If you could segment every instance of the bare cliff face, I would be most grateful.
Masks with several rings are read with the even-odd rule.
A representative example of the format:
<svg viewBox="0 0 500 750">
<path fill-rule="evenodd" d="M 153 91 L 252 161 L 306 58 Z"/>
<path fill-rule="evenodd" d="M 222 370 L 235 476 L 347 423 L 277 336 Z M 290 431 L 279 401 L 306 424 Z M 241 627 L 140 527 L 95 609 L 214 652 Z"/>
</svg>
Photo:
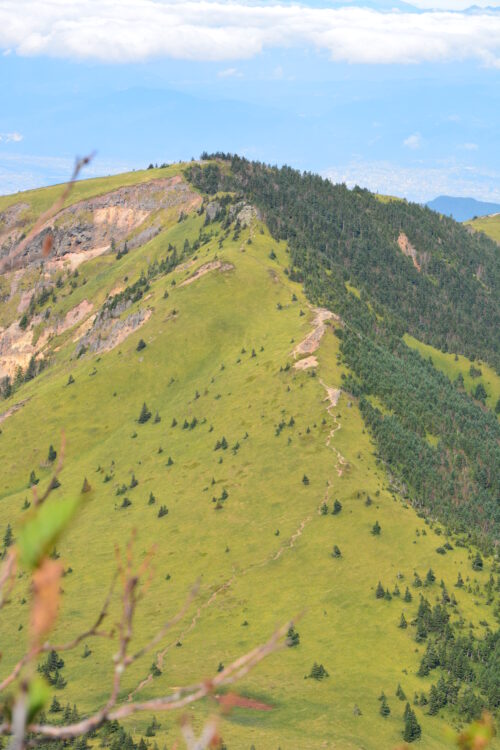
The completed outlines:
<svg viewBox="0 0 500 750">
<path fill-rule="evenodd" d="M 74 204 L 58 212 L 43 228 L 40 234 L 28 243 L 23 253 L 15 259 L 15 267 L 23 267 L 41 260 L 44 240 L 48 234 L 52 234 L 53 242 L 51 257 L 56 260 L 70 254 L 91 252 L 95 255 L 97 250 L 104 252 L 112 243 L 121 243 L 152 215 L 168 209 L 186 212 L 201 205 L 201 197 L 188 186 L 179 175 L 171 178 L 160 178 L 146 183 L 120 188 L 111 192 Z M 28 214 L 28 204 L 21 202 L 10 207 L 0 215 L 0 258 L 9 255 L 27 231 Z M 145 241 L 151 237 L 146 234 Z"/>
<path fill-rule="evenodd" d="M 15 255 L 0 278 L 0 298 L 10 313 L 4 313 L 0 326 L 0 381 L 8 376 L 12 380 L 20 367 L 24 371 L 33 357 L 43 359 L 53 338 L 74 327 L 73 340 L 78 348 L 100 350 L 113 347 L 134 329 L 144 323 L 149 314 L 145 311 L 124 321 L 102 318 L 92 301 L 82 300 L 64 315 L 45 316 L 33 310 L 33 301 L 46 290 L 52 294 L 58 275 L 74 272 L 82 263 L 110 251 L 115 246 L 118 251 L 126 241 L 129 251 L 142 246 L 162 231 L 166 214 L 173 219 L 200 208 L 202 197 L 188 185 L 179 174 L 169 178 L 159 178 L 140 184 L 120 188 L 73 204 L 61 210 L 44 225 L 41 232 L 28 243 L 21 254 Z M 7 259 L 30 230 L 35 218 L 28 203 L 21 200 L 0 213 L 0 259 Z M 44 242 L 49 234 L 52 240 L 50 256 L 44 259 Z M 26 313 L 27 323 L 22 319 Z"/>
</svg>

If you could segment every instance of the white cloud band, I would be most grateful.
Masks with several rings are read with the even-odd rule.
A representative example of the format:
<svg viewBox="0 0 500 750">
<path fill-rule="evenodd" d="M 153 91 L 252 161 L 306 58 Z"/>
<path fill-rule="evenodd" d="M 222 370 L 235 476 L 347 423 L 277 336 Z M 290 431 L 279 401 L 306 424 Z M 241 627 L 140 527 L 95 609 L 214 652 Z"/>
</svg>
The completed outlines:
<svg viewBox="0 0 500 750">
<path fill-rule="evenodd" d="M 243 2 L 154 0 L 52 0 L 3 0 L 0 9 L 0 48 L 27 56 L 46 55 L 56 57 L 118 63 L 144 61 L 151 58 L 166 57 L 186 60 L 219 61 L 251 58 L 265 49 L 309 46 L 328 53 L 333 60 L 354 63 L 382 64 L 457 61 L 474 59 L 485 65 L 500 67 L 500 13 L 486 10 L 475 14 L 444 12 L 383 12 L 361 7 L 319 8 L 295 5 L 247 5 Z"/>
<path fill-rule="evenodd" d="M 495 171 L 468 167 L 458 163 L 443 164 L 435 166 L 403 166 L 385 161 L 354 161 L 348 164 L 327 169 L 322 175 L 336 182 L 345 182 L 349 188 L 357 185 L 382 194 L 400 196 L 419 202 L 425 202 L 439 195 L 469 196 L 481 200 L 500 202 L 499 173 Z"/>
</svg>

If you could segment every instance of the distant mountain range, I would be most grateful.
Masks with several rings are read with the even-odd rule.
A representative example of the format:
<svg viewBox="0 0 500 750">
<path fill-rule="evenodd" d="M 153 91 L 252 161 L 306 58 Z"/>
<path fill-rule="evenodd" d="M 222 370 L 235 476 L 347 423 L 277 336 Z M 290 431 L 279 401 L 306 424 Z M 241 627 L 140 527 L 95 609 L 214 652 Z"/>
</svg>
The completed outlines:
<svg viewBox="0 0 500 750">
<path fill-rule="evenodd" d="M 473 198 L 447 196 L 443 195 L 437 197 L 426 204 L 429 208 L 440 213 L 451 217 L 458 221 L 466 221 L 478 216 L 484 216 L 500 212 L 500 204 L 498 203 L 479 201 Z"/>
</svg>

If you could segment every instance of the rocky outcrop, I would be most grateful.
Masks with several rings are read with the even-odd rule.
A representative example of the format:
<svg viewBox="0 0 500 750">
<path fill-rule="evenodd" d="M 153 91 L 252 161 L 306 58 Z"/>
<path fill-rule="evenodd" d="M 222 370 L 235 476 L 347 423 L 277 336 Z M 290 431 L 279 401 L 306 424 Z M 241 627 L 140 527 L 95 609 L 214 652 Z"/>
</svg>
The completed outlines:
<svg viewBox="0 0 500 750">
<path fill-rule="evenodd" d="M 260 219 L 261 217 L 259 210 L 250 204 L 243 201 L 240 201 L 230 206 L 229 211 L 229 216 L 231 220 L 238 220 L 241 226 L 244 227 L 249 226 L 254 219 Z"/>
<path fill-rule="evenodd" d="M 397 242 L 399 247 L 403 254 L 411 259 L 415 268 L 420 272 L 421 270 L 421 265 L 419 261 L 416 249 L 410 242 L 407 236 L 402 232 L 400 232 Z"/>
<path fill-rule="evenodd" d="M 75 352 L 77 357 L 88 351 L 92 353 L 102 352 L 111 350 L 121 343 L 132 333 L 149 319 L 152 313 L 151 309 L 143 310 L 139 310 L 131 314 L 122 320 L 113 317 L 119 310 L 115 309 L 112 315 L 97 316 L 92 327 L 79 341 Z"/>
<path fill-rule="evenodd" d="M 165 209 L 177 209 L 179 213 L 185 213 L 201 205 L 202 200 L 180 176 L 167 179 L 161 178 L 145 183 L 123 187 L 100 196 L 76 203 L 62 210 L 51 219 L 42 230 L 26 247 L 23 253 L 15 259 L 15 266 L 21 267 L 40 260 L 45 238 L 50 234 L 53 238 L 51 257 L 57 259 L 69 254 L 91 251 L 96 248 L 105 249 L 113 242 L 120 244 L 152 214 Z M 23 229 L 16 221 L 25 209 L 25 204 L 17 204 L 0 215 L 0 221 L 6 228 L 0 236 L 0 257 L 8 256 L 23 236 Z M 154 226 L 147 227 L 130 240 L 129 247 L 135 247 L 149 240 L 161 230 L 161 221 Z"/>
</svg>

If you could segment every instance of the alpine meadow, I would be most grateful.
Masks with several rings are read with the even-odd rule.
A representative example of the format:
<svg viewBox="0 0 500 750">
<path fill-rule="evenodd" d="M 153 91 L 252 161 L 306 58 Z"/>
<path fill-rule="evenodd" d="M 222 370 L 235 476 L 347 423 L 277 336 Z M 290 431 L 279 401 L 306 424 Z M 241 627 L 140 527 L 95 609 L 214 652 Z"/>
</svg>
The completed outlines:
<svg viewBox="0 0 500 750">
<path fill-rule="evenodd" d="M 148 749 L 207 746 L 247 750 L 378 749 L 413 743 L 430 750 L 461 744 L 465 747 L 499 746 L 491 729 L 500 709 L 500 565 L 497 548 L 500 519 L 500 262 L 496 221 L 482 218 L 464 226 L 415 203 L 336 185 L 311 173 L 269 166 L 224 153 L 205 154 L 200 159 L 0 197 L 0 371 L 2 595 L 2 732 L 13 747 Z"/>
</svg>

